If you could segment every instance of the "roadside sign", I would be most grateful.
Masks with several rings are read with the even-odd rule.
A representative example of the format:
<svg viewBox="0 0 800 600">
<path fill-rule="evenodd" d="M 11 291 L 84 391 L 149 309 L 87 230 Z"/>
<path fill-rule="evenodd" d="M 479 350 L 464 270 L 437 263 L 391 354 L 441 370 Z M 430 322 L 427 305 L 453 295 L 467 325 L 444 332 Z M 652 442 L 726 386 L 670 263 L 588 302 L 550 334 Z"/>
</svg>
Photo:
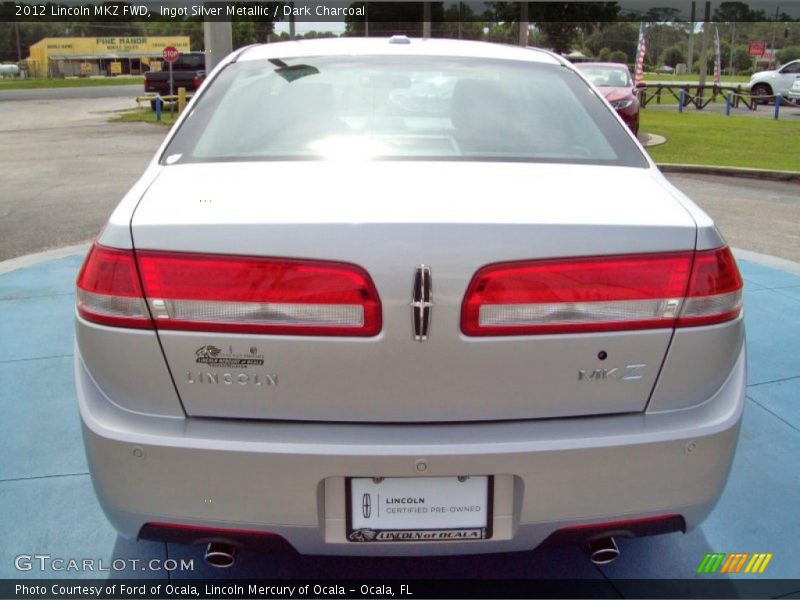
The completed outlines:
<svg viewBox="0 0 800 600">
<path fill-rule="evenodd" d="M 173 68 L 173 63 L 178 59 L 180 54 L 177 48 L 173 46 L 166 46 L 162 52 L 163 59 L 169 64 L 169 77 L 170 105 L 170 114 L 173 114 L 174 110 L 174 91 Z"/>
<path fill-rule="evenodd" d="M 166 62 L 171 63 L 175 62 L 179 57 L 179 53 L 178 49 L 173 46 L 168 46 L 163 49 L 162 54 L 163 58 Z"/>
<path fill-rule="evenodd" d="M 751 56 L 764 56 L 766 49 L 766 41 L 753 41 L 748 44 L 748 51 Z"/>
</svg>

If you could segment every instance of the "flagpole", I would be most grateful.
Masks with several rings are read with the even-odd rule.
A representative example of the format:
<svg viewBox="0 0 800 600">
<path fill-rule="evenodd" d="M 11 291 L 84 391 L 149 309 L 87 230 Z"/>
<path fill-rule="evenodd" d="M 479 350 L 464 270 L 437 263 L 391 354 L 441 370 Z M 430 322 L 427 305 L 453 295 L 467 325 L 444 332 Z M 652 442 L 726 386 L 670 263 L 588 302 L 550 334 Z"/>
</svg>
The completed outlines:
<svg viewBox="0 0 800 600">
<path fill-rule="evenodd" d="M 644 60 L 646 52 L 645 26 L 645 22 L 640 22 L 640 27 L 635 64 L 635 72 L 634 79 L 637 86 L 644 81 Z"/>
</svg>

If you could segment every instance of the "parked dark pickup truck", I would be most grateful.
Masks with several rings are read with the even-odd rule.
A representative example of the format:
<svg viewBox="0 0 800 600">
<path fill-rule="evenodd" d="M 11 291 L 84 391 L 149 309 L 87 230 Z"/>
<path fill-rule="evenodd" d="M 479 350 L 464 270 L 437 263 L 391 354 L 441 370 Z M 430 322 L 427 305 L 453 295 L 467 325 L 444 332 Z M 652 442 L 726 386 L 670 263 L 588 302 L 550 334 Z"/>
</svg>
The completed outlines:
<svg viewBox="0 0 800 600">
<path fill-rule="evenodd" d="M 196 90 L 200 85 L 205 77 L 205 55 L 201 52 L 183 53 L 173 65 L 173 92 L 177 93 L 178 87 L 185 87 L 187 92 Z M 145 73 L 144 84 L 146 93 L 157 93 L 161 95 L 170 95 L 169 72 L 169 63 L 163 62 L 161 71 L 150 71 Z"/>
</svg>

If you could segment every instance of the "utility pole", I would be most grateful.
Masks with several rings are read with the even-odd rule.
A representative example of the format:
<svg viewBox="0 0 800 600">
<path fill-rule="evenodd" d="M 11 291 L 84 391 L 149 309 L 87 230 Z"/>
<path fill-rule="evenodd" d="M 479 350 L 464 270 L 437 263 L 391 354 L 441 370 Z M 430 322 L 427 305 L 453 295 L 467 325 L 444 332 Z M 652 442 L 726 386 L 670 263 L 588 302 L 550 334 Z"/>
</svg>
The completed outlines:
<svg viewBox="0 0 800 600">
<path fill-rule="evenodd" d="M 423 39 L 429 39 L 431 36 L 431 3 L 426 1 L 427 2 L 423 2 Z"/>
<path fill-rule="evenodd" d="M 209 72 L 227 56 L 232 50 L 232 23 L 206 20 L 204 23 L 204 30 L 206 61 L 206 71 Z"/>
<path fill-rule="evenodd" d="M 691 5 L 690 30 L 688 52 L 687 73 L 691 73 L 693 69 L 694 49 L 695 26 L 696 14 L 696 2 L 692 0 Z"/>
<path fill-rule="evenodd" d="M 519 24 L 519 45 L 526 48 L 528 44 L 529 16 L 528 2 L 524 0 L 521 4 L 521 8 Z"/>
<path fill-rule="evenodd" d="M 771 70 L 775 67 L 776 58 L 775 51 L 776 33 L 777 23 L 779 15 L 779 5 L 776 8 L 775 18 L 773 24 L 771 51 L 769 67 Z"/>
<path fill-rule="evenodd" d="M 729 73 L 732 78 L 734 75 L 734 55 L 735 33 L 735 27 L 736 23 L 731 21 L 731 31 L 730 54 L 730 66 Z"/>
<path fill-rule="evenodd" d="M 18 63 L 22 61 L 22 57 L 21 48 L 19 28 L 19 23 L 15 21 L 14 24 L 16 40 L 16 47 L 17 51 Z"/>
<path fill-rule="evenodd" d="M 708 42 L 710 29 L 710 1 L 705 2 L 702 42 L 700 60 L 700 71 L 699 84 L 697 94 L 699 102 L 696 106 L 701 106 L 703 98 L 703 86 L 706 84 L 707 66 Z"/>
</svg>

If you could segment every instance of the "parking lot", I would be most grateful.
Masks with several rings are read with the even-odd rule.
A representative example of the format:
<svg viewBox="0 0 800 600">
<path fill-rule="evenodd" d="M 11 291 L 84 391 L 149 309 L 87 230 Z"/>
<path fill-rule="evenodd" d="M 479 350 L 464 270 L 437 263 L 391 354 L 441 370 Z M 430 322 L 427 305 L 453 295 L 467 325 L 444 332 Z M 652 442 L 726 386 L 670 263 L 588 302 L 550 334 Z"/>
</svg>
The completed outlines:
<svg viewBox="0 0 800 600">
<path fill-rule="evenodd" d="M 5 166 L 5 193 L 0 199 L 0 261 L 0 287 L 0 340 L 0 376 L 6 384 L 0 392 L 0 437 L 5 440 L 5 458 L 0 464 L 0 504 L 6 530 L 0 541 L 0 577 L 150 577 L 168 579 L 211 577 L 489 578 L 493 579 L 574 578 L 595 580 L 599 595 L 614 597 L 636 596 L 636 579 L 658 578 L 678 597 L 687 579 L 726 578 L 722 575 L 697 575 L 696 568 L 707 552 L 773 552 L 765 577 L 774 580 L 773 596 L 800 593 L 798 551 L 800 476 L 796 458 L 800 453 L 800 316 L 800 185 L 707 176 L 671 175 L 670 179 L 714 216 L 731 245 L 736 247 L 744 279 L 749 361 L 748 396 L 740 444 L 729 483 L 719 505 L 702 527 L 689 533 L 620 541 L 622 558 L 608 567 L 596 567 L 575 547 L 544 547 L 530 553 L 427 559 L 385 558 L 366 559 L 299 557 L 290 552 L 241 552 L 233 570 L 215 570 L 202 563 L 202 548 L 150 542 L 135 542 L 119 538 L 105 519 L 94 496 L 84 456 L 72 381 L 72 323 L 75 277 L 85 250 L 81 247 L 55 254 L 18 259 L 25 255 L 86 242 L 99 230 L 110 211 L 147 163 L 166 130 L 147 124 L 107 124 L 113 112 L 132 105 L 131 97 L 0 99 L 6 117 L 0 127 L 0 158 Z M 193 570 L 168 572 L 131 567 L 113 573 L 18 570 L 15 557 L 38 552 L 64 558 L 127 559 L 193 559 Z"/>
</svg>

